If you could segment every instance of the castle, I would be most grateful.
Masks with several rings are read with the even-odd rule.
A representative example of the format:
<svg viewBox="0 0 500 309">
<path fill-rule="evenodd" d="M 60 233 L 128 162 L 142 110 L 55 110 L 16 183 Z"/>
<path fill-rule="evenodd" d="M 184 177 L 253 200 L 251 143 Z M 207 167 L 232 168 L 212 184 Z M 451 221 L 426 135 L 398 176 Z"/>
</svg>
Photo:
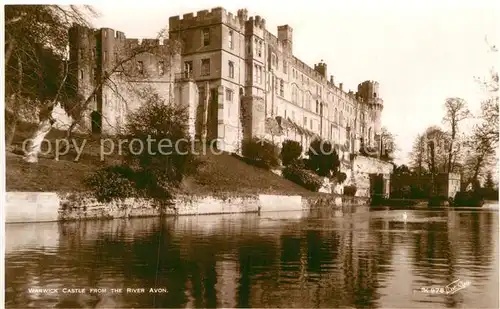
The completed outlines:
<svg viewBox="0 0 500 309">
<path fill-rule="evenodd" d="M 70 31 L 70 74 L 77 93 L 83 98 L 89 98 L 91 110 L 80 125 L 100 134 L 117 134 L 124 126 L 126 114 L 141 105 L 139 94 L 146 87 L 150 87 L 159 93 L 166 102 L 186 106 L 189 114 L 189 131 L 193 138 L 217 141 L 218 148 L 230 152 L 240 152 L 242 141 L 251 137 L 265 138 L 278 144 L 287 139 L 298 141 L 306 152 L 311 141 L 318 137 L 333 143 L 342 162 L 341 171 L 348 173 L 348 182 L 357 183 L 358 188 L 364 190 L 361 195 L 369 195 L 371 175 L 383 175 L 383 190 L 387 195 L 392 165 L 375 159 L 352 155 L 358 153 L 362 144 L 376 149 L 380 147 L 382 101 L 379 91 L 379 84 L 374 81 L 365 81 L 359 84 L 356 92 L 344 89 L 343 84 L 335 82 L 333 76 L 328 77 L 326 64 L 321 61 L 312 68 L 293 55 L 293 29 L 288 25 L 278 26 L 277 37 L 266 29 L 266 21 L 259 16 L 249 17 L 246 9 L 240 9 L 235 16 L 220 7 L 209 10 L 170 17 L 168 39 L 162 41 L 155 39 L 142 40 L 126 38 L 124 33 L 106 28 L 96 29 L 74 26 Z"/>
<path fill-rule="evenodd" d="M 70 31 L 70 70 L 79 93 L 84 98 L 92 95 L 92 112 L 86 120 L 94 132 L 111 134 L 119 131 L 125 120 L 126 113 L 141 104 L 135 99 L 126 100 L 139 88 L 146 85 L 154 87 L 167 101 L 185 104 L 190 107 L 190 129 L 195 138 L 206 134 L 209 139 L 217 139 L 221 149 L 232 152 L 239 151 L 243 138 L 264 137 L 279 143 L 285 139 L 292 139 L 301 143 L 305 149 L 316 136 L 333 142 L 341 152 L 356 153 L 362 141 L 373 147 L 381 129 L 380 119 L 383 106 L 377 81 L 365 81 L 358 85 L 357 92 L 346 91 L 341 83 L 336 84 L 333 77 L 327 75 L 327 65 L 322 62 L 310 67 L 293 55 L 293 29 L 288 25 L 278 26 L 277 37 L 267 30 L 265 20 L 259 16 L 249 17 L 246 9 L 239 9 L 236 16 L 219 7 L 213 9 L 169 18 L 169 39 L 164 41 L 129 39 L 121 32 L 106 28 L 96 30 L 78 26 L 73 27 Z M 109 79 L 102 88 L 96 89 L 96 84 L 105 77 Z M 116 64 L 127 59 L 124 65 L 127 69 L 116 70 Z M 111 76 L 104 76 L 113 71 L 117 72 Z"/>
</svg>

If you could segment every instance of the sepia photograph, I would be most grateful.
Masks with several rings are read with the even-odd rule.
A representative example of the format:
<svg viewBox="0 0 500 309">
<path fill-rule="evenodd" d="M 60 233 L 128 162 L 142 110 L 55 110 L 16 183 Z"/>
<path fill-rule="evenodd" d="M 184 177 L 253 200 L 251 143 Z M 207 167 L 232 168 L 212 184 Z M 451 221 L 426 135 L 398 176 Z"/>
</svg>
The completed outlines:
<svg viewBox="0 0 500 309">
<path fill-rule="evenodd" d="M 106 1 L 31 3 L 8 0 L 2 7 L 4 54 L 0 57 L 3 98 L 0 119 L 5 138 L 0 140 L 1 195 L 3 292 L 0 297 L 3 308 L 336 308 L 345 309 L 500 308 L 499 137 L 500 2 L 486 0 L 416 0 L 250 1 L 236 0 Z"/>
</svg>

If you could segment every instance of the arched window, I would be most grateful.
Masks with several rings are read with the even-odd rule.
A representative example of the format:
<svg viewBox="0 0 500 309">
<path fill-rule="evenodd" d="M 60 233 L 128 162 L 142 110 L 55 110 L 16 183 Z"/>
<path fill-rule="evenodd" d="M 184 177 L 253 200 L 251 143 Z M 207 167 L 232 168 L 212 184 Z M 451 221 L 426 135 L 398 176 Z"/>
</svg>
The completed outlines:
<svg viewBox="0 0 500 309">
<path fill-rule="evenodd" d="M 339 120 L 338 119 L 338 112 L 336 107 L 334 110 L 334 122 L 338 124 Z"/>
<path fill-rule="evenodd" d="M 228 45 L 230 49 L 233 49 L 234 48 L 233 37 L 233 32 L 234 31 L 230 30 L 228 36 Z"/>
</svg>

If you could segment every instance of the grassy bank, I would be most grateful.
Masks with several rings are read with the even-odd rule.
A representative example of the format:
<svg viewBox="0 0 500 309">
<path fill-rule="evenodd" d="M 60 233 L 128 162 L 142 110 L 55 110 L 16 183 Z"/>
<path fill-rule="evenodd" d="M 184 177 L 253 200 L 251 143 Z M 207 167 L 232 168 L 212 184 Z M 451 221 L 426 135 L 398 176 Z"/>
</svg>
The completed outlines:
<svg viewBox="0 0 500 309">
<path fill-rule="evenodd" d="M 108 156 L 102 162 L 99 156 L 99 140 L 92 137 L 76 136 L 77 143 L 81 146 L 84 138 L 86 142 L 82 156 L 75 162 L 76 152 L 60 157 L 58 161 L 53 158 L 40 158 L 38 164 L 29 164 L 23 161 L 19 152 L 6 152 L 6 191 L 28 191 L 41 192 L 46 191 L 69 192 L 77 192 L 86 190 L 82 182 L 83 178 L 101 167 L 119 162 L 121 159 L 118 155 Z M 226 153 L 220 155 L 210 154 L 202 155 L 198 157 L 201 163 L 196 174 L 185 179 L 180 189 L 182 193 L 195 195 L 228 192 L 246 194 L 257 194 L 309 195 L 315 194 L 271 172 L 248 164 Z M 18 130 L 13 143 L 19 147 L 34 127 L 23 124 Z M 48 137 L 51 141 L 65 136 L 63 131 L 52 130 Z"/>
</svg>

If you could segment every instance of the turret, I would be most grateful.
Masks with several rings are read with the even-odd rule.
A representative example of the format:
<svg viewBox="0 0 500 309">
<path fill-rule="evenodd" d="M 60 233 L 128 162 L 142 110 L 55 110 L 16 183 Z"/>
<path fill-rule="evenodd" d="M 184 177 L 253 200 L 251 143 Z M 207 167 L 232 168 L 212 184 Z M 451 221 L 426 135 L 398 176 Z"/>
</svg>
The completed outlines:
<svg viewBox="0 0 500 309">
<path fill-rule="evenodd" d="M 278 39 L 288 51 L 292 53 L 293 51 L 293 29 L 288 25 L 281 25 L 283 26 L 278 26 Z"/>
<path fill-rule="evenodd" d="M 319 64 L 315 64 L 314 66 L 314 70 L 318 72 L 320 75 L 326 79 L 327 77 L 327 64 L 323 62 L 323 60 L 321 60 L 321 62 Z"/>
<path fill-rule="evenodd" d="M 381 134 L 381 115 L 383 108 L 383 101 L 380 96 L 379 89 L 379 83 L 375 81 L 365 81 L 358 85 L 358 90 L 357 94 L 360 99 L 364 102 L 369 110 L 373 113 L 374 117 L 374 131 L 375 135 Z"/>
</svg>

